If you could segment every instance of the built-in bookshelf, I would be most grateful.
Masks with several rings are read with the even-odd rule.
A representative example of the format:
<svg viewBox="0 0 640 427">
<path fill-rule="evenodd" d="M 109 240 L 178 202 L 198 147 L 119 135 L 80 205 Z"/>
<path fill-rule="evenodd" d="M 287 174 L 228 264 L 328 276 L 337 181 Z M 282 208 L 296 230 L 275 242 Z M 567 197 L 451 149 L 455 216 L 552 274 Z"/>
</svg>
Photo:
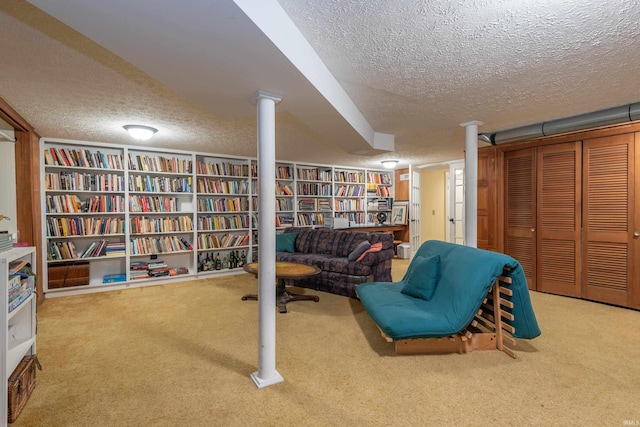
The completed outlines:
<svg viewBox="0 0 640 427">
<path fill-rule="evenodd" d="M 126 251 L 113 251 L 114 247 L 122 248 L 126 243 L 127 200 L 125 151 L 123 147 L 105 146 L 96 147 L 59 143 L 50 143 L 42 146 L 43 158 L 43 228 L 46 265 L 52 267 L 66 265 L 71 262 L 91 262 L 93 272 L 112 272 L 116 274 L 124 274 L 126 267 Z M 97 273 L 94 278 L 95 283 L 102 280 L 102 274 Z M 47 275 L 48 267 L 42 274 Z"/>
<path fill-rule="evenodd" d="M 333 217 L 333 168 L 324 166 L 306 165 L 296 165 L 296 177 L 297 203 L 298 213 L 296 217 L 298 224 L 302 226 L 322 226 L 326 217 Z"/>
<path fill-rule="evenodd" d="M 361 225 L 366 224 L 365 210 L 366 202 L 365 198 L 366 192 L 366 188 L 365 171 L 361 170 L 334 168 L 334 205 L 335 217 L 347 218 L 350 224 Z"/>
<path fill-rule="evenodd" d="M 249 160 L 245 158 L 209 156 L 198 155 L 196 164 L 197 180 L 198 217 L 197 222 L 197 271 L 201 274 L 212 272 L 241 269 L 242 264 L 226 261 L 235 257 L 235 250 L 248 251 L 251 245 L 250 206 L 250 167 Z M 221 260 L 219 264 L 215 263 L 217 259 Z M 206 260 L 213 260 L 211 264 Z"/>
<path fill-rule="evenodd" d="M 47 268 L 43 275 L 45 292 L 57 295 L 88 292 L 108 288 L 154 284 L 175 276 L 197 276 L 242 270 L 242 265 L 252 260 L 258 245 L 259 209 L 257 160 L 243 157 L 99 143 L 43 138 L 41 142 L 43 188 L 42 192 L 45 265 L 89 264 L 87 280 L 75 280 L 73 287 L 47 288 Z M 279 232 L 291 226 L 316 227 L 324 225 L 327 217 L 347 217 L 351 226 L 377 224 L 377 212 L 391 210 L 393 187 L 393 172 L 279 161 L 275 165 L 275 186 L 276 228 Z"/>
</svg>

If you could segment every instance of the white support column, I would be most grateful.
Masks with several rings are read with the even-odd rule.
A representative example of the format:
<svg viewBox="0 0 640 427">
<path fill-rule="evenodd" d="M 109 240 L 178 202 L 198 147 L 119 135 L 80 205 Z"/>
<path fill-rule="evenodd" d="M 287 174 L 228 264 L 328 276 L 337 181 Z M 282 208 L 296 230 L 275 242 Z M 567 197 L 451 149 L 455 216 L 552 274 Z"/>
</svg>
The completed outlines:
<svg viewBox="0 0 640 427">
<path fill-rule="evenodd" d="M 477 247 L 477 199 L 478 177 L 478 126 L 483 124 L 483 122 L 477 121 L 471 121 L 460 124 L 466 128 L 465 158 L 465 180 L 464 184 L 465 192 L 465 207 L 464 211 L 465 239 L 465 245 L 472 247 Z"/>
<path fill-rule="evenodd" d="M 259 261 L 258 278 L 259 286 L 258 293 L 259 319 L 258 358 L 258 371 L 251 374 L 252 379 L 258 388 L 261 388 L 278 383 L 284 380 L 275 368 L 276 350 L 276 316 L 275 289 L 276 284 L 275 263 L 275 136 L 275 104 L 283 98 L 261 91 L 257 91 L 252 98 L 257 104 L 257 136 L 259 172 L 258 176 L 259 190 L 258 199 L 259 203 Z"/>
</svg>

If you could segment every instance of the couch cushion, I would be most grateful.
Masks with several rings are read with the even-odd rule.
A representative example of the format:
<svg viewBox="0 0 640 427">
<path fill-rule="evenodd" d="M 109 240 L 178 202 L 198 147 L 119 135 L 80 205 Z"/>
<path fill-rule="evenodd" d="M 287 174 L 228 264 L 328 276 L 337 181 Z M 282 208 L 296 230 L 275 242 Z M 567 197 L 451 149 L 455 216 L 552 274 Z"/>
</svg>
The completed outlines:
<svg viewBox="0 0 640 427">
<path fill-rule="evenodd" d="M 336 231 L 332 229 L 324 228 L 315 229 L 307 228 L 295 228 L 298 235 L 295 248 L 296 252 L 326 254 L 336 254 L 341 246 L 342 247 L 346 232 Z M 293 232 L 287 230 L 286 234 Z"/>
<path fill-rule="evenodd" d="M 276 234 L 276 252 L 289 252 L 291 253 L 295 252 L 295 244 L 297 233 L 287 233 L 283 234 Z"/>
<path fill-rule="evenodd" d="M 405 281 L 406 284 L 401 291 L 402 293 L 410 296 L 428 301 L 432 298 L 439 280 L 440 264 L 440 258 L 437 254 L 436 256 L 426 258 L 422 257 L 414 257 L 409 267 Z"/>
</svg>

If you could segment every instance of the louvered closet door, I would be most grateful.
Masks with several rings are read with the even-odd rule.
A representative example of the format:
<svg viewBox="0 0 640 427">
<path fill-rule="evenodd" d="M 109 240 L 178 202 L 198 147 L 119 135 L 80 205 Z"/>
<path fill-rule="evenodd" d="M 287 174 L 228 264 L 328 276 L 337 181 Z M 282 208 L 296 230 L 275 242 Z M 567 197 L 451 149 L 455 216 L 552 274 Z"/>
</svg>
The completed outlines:
<svg viewBox="0 0 640 427">
<path fill-rule="evenodd" d="M 523 267 L 528 283 L 529 289 L 536 290 L 536 254 L 535 239 L 536 217 L 536 160 L 534 147 L 505 153 L 504 159 L 505 171 L 505 245 L 504 243 L 505 253 L 517 259 Z"/>
<path fill-rule="evenodd" d="M 496 152 L 495 147 L 491 147 L 478 151 L 478 164 L 477 217 L 477 247 L 482 249 L 493 250 L 497 250 L 496 233 L 497 224 L 495 212 L 496 208 L 495 196 L 496 198 L 495 190 L 496 186 L 495 179 L 495 162 Z"/>
<path fill-rule="evenodd" d="M 581 218 L 581 142 L 570 143 L 538 147 L 537 161 L 538 165 L 537 180 L 537 287 L 539 291 L 569 296 L 580 296 Z"/>
<path fill-rule="evenodd" d="M 616 136 L 585 140 L 583 160 L 584 165 L 583 222 L 583 260 L 582 291 L 583 298 L 625 306 L 632 305 L 633 244 L 634 162 L 634 134 L 626 134 Z"/>
</svg>

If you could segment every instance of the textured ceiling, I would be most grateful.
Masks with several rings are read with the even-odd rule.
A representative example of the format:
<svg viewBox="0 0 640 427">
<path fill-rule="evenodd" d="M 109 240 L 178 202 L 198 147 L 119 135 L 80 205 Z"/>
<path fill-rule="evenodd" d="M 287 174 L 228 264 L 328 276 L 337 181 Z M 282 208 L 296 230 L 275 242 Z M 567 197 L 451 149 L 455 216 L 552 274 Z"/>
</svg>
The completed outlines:
<svg viewBox="0 0 640 427">
<path fill-rule="evenodd" d="M 457 125 L 470 120 L 484 121 L 480 131 L 496 131 L 607 108 L 640 100 L 640 91 L 634 83 L 640 70 L 640 2 L 624 0 L 603 1 L 547 0 L 484 0 L 453 2 L 447 0 L 409 1 L 364 0 L 360 1 L 320 0 L 278 0 L 375 128 L 396 135 L 396 152 L 416 164 L 462 157 L 464 133 Z"/>
<path fill-rule="evenodd" d="M 459 124 L 473 119 L 485 122 L 480 131 L 490 132 L 640 101 L 640 92 L 634 83 L 640 73 L 640 2 L 616 0 L 606 2 L 485 0 L 456 2 L 444 1 L 396 1 L 278 0 L 375 130 L 396 135 L 396 150 L 390 155 L 354 156 L 341 149 L 348 142 L 326 137 L 286 109 L 285 102 L 278 109 L 277 152 L 278 159 L 375 167 L 384 157 L 396 157 L 415 166 L 463 158 L 464 130 Z M 43 136 L 118 143 L 129 143 L 120 126 L 129 123 L 149 124 L 162 130 L 152 140 L 153 145 L 255 157 L 255 117 L 239 114 L 226 116 L 221 113 L 233 91 L 223 95 L 207 94 L 206 101 L 176 88 L 153 70 L 142 70 L 23 0 L 0 1 L 0 48 L 4 54 L 0 66 L 0 96 L 22 114 Z M 238 52 L 237 61 L 248 67 L 261 67 L 259 62 Z M 181 57 L 175 63 L 191 72 L 197 64 L 188 62 L 190 58 Z M 332 118 L 325 105 L 317 110 L 317 116 Z M 186 31 L 192 22 L 173 23 Z M 236 97 L 244 102 L 248 94 L 239 92 Z M 259 31 L 251 31 L 248 37 L 260 37 Z M 162 14 L 165 9 L 158 7 L 153 14 Z M 224 36 L 214 41 L 224 46 Z M 183 36 L 175 27 L 171 34 Z M 112 31 L 125 31 L 116 24 Z M 211 80 L 223 76 L 203 76 Z M 295 101 L 304 101 L 306 94 Z"/>
</svg>

